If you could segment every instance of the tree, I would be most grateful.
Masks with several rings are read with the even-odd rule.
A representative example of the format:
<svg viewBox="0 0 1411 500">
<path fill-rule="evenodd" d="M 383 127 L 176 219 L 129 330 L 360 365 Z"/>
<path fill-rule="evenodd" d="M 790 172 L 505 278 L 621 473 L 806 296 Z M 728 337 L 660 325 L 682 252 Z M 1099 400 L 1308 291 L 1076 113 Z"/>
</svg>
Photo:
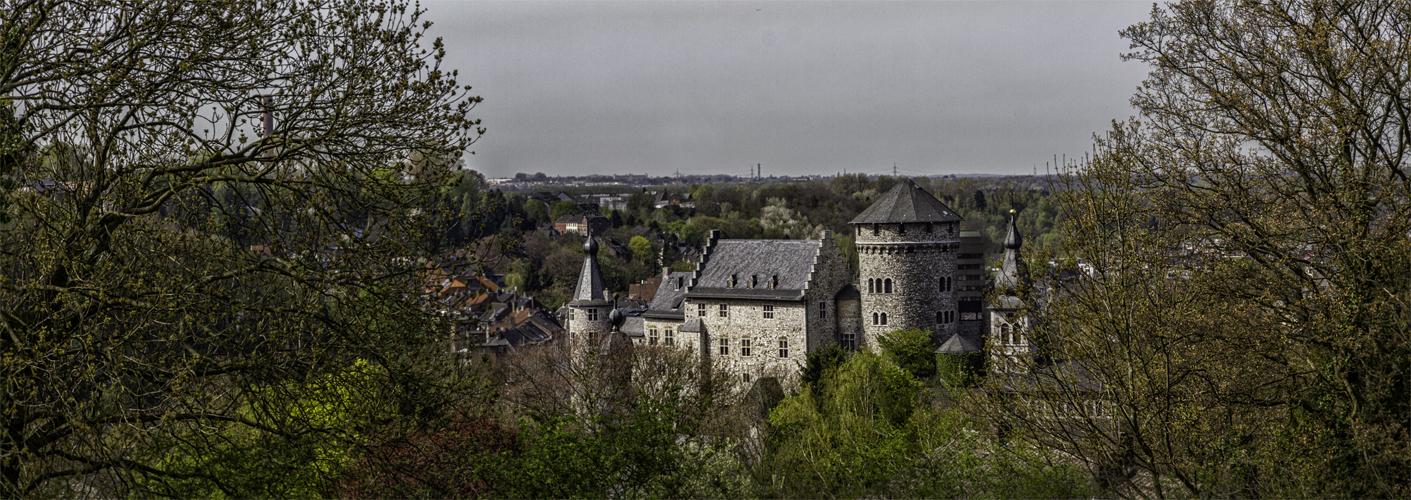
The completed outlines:
<svg viewBox="0 0 1411 500">
<path fill-rule="evenodd" d="M 1411 411 L 1411 291 L 1406 278 L 1411 270 L 1411 184 L 1406 163 L 1411 104 L 1406 98 L 1411 71 L 1411 6 L 1400 2 L 1187 2 L 1153 10 L 1151 20 L 1123 31 L 1135 50 L 1126 58 L 1151 64 L 1152 73 L 1133 100 L 1143 119 L 1118 125 L 1097 143 L 1096 158 L 1065 173 L 1065 253 L 1091 266 L 1091 277 L 1057 286 L 1034 335 L 1053 338 L 1027 373 L 1028 404 L 998 405 L 1012 422 L 1094 465 L 1116 492 L 1125 496 L 1404 496 L 1411 492 L 1411 444 L 1406 417 Z"/>
<path fill-rule="evenodd" d="M 79 3 L 35 0 L 6 2 L 0 27 L 0 96 L 14 117 L 0 128 L 9 176 L 30 189 L 11 193 L 0 256 L 0 497 L 194 495 L 162 486 L 199 480 L 219 486 L 279 470 L 176 468 L 165 457 L 196 456 L 243 431 L 258 431 L 275 445 L 299 451 L 316 436 L 345 436 L 338 446 L 358 447 L 352 420 L 327 421 L 305 413 L 251 415 L 308 400 L 335 402 L 334 396 L 301 382 L 371 372 L 352 399 L 381 394 L 374 428 L 427 422 L 467 392 L 438 353 L 446 330 L 423 301 L 424 271 L 446 261 L 429 248 L 452 210 L 435 204 L 455 165 L 417 158 L 457 158 L 483 131 L 469 113 L 477 101 L 439 64 L 445 53 L 438 40 L 424 51 L 422 12 L 399 2 L 96 1 Z"/>
<path fill-rule="evenodd" d="M 932 342 L 930 330 L 911 329 L 909 330 L 899 330 L 879 337 L 878 342 L 886 356 L 896 364 L 918 379 L 925 380 L 936 373 L 935 347 Z"/>
<path fill-rule="evenodd" d="M 566 215 L 570 215 L 577 214 L 581 212 L 577 204 L 572 201 L 566 200 L 552 203 L 550 217 L 555 221 Z"/>
<path fill-rule="evenodd" d="M 650 241 L 639 235 L 632 237 L 629 241 L 629 246 L 634 261 L 645 262 L 649 261 L 654 262 L 656 252 L 654 251 Z"/>
</svg>

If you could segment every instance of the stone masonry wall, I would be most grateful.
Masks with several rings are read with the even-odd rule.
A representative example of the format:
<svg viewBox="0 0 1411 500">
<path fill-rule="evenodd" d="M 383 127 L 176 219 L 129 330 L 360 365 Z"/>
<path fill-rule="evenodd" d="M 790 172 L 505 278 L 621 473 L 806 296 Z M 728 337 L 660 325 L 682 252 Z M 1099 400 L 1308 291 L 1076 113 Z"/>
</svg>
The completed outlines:
<svg viewBox="0 0 1411 500">
<path fill-rule="evenodd" d="M 797 382 L 797 366 L 803 362 L 807 346 L 806 317 L 809 311 L 803 302 L 736 299 L 686 299 L 687 317 L 695 317 L 698 304 L 706 304 L 707 315 L 703 318 L 710 343 L 708 348 L 703 350 L 712 359 L 722 361 L 733 376 L 743 379 L 742 374 L 750 374 L 752 381 L 765 377 L 777 377 L 787 391 Z M 742 356 L 741 339 L 751 340 L 751 356 Z M 780 339 L 788 340 L 787 357 L 780 357 Z M 719 347 L 721 339 L 725 339 L 730 352 L 722 357 Z M 773 319 L 763 318 L 765 305 L 773 305 Z M 728 317 L 719 317 L 720 304 L 728 305 Z"/>
<path fill-rule="evenodd" d="M 835 299 L 838 292 L 845 286 L 851 283 L 853 279 L 842 254 L 835 245 L 830 231 L 823 231 L 822 241 L 815 259 L 805 294 L 807 306 L 807 351 L 810 352 L 826 344 L 836 342 L 840 339 L 837 319 L 838 309 Z"/>
<path fill-rule="evenodd" d="M 862 297 L 863 335 L 858 345 L 876 349 L 876 337 L 896 330 L 918 328 L 931 330 L 933 342 L 938 345 L 956 331 L 957 322 L 937 323 L 937 311 L 956 311 L 957 306 L 954 288 L 945 292 L 940 292 L 940 278 L 953 276 L 959 243 L 958 231 L 954 223 L 932 224 L 930 233 L 926 231 L 928 225 L 922 223 L 895 224 L 862 224 L 855 226 L 860 268 L 860 283 L 858 287 Z M 868 289 L 868 279 L 892 279 L 892 294 Z M 874 325 L 871 318 L 874 313 L 888 313 L 888 325 Z"/>
</svg>

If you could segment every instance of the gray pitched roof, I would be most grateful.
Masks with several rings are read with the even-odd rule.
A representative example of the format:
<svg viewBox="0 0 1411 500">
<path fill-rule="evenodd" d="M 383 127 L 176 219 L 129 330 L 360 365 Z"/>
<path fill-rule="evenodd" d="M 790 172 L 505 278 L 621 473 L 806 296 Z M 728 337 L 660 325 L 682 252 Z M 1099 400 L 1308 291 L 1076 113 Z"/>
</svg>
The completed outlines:
<svg viewBox="0 0 1411 500">
<path fill-rule="evenodd" d="M 705 329 L 706 327 L 703 321 L 699 318 L 690 318 L 684 322 L 679 331 L 685 333 L 705 333 Z"/>
<path fill-rule="evenodd" d="M 643 316 L 652 318 L 665 319 L 681 319 L 685 316 L 681 309 L 682 299 L 685 295 L 692 276 L 692 272 L 670 272 L 659 286 L 656 294 Z M 678 281 L 680 285 L 678 290 Z"/>
<path fill-rule="evenodd" d="M 715 298 L 748 298 L 782 300 L 801 300 L 816 256 L 822 244 L 821 240 L 718 240 L 711 249 L 698 279 L 688 295 L 692 297 Z M 779 282 L 770 288 L 775 275 Z M 732 275 L 735 280 L 732 287 Z"/>
<path fill-rule="evenodd" d="M 958 333 L 953 335 L 933 352 L 936 354 L 958 354 L 975 352 L 981 350 L 977 343 Z"/>
<path fill-rule="evenodd" d="M 963 219 L 933 196 L 922 189 L 909 179 L 897 183 L 894 187 L 855 218 L 850 224 L 885 223 L 916 222 L 957 222 Z"/>
</svg>

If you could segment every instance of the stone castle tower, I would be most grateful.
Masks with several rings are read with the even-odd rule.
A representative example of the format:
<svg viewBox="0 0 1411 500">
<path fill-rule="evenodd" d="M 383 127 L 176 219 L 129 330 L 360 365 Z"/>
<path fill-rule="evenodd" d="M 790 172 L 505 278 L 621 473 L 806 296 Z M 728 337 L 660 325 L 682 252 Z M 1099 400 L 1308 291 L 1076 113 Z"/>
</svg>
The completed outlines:
<svg viewBox="0 0 1411 500">
<path fill-rule="evenodd" d="M 568 305 L 570 309 L 570 317 L 568 322 L 569 346 L 576 352 L 591 345 L 595 337 L 609 331 L 610 325 L 609 313 L 614 309 L 615 301 L 607 295 L 599 265 L 596 259 L 598 245 L 591 234 L 584 243 L 585 260 L 572 298 Z"/>
<path fill-rule="evenodd" d="M 896 330 L 918 328 L 931 330 L 934 346 L 951 337 L 957 331 L 958 317 L 954 278 L 959 239 L 959 224 L 963 219 L 934 197 L 908 179 L 900 182 L 852 221 L 860 266 L 858 291 L 861 295 L 862 338 L 858 345 L 877 348 L 877 337 Z"/>
</svg>

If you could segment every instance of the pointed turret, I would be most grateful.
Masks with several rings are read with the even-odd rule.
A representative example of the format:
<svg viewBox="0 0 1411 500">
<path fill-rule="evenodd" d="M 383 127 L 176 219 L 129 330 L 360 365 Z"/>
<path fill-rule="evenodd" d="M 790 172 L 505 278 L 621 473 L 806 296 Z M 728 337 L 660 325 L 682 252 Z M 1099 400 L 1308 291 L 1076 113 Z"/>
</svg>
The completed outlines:
<svg viewBox="0 0 1411 500">
<path fill-rule="evenodd" d="M 591 233 L 583 245 L 585 257 L 573 298 L 569 305 L 601 305 L 609 300 L 606 295 L 604 283 L 596 255 L 598 246 Z"/>
<path fill-rule="evenodd" d="M 1022 239 L 1017 229 L 1016 221 L 1017 217 L 1015 210 L 1010 210 L 1010 217 L 1007 235 L 1004 242 L 1005 252 L 1000 271 L 995 280 L 995 286 L 1004 293 L 1012 295 L 1029 284 L 1030 280 L 1027 268 L 1020 254 L 1020 249 L 1022 245 Z"/>
</svg>

